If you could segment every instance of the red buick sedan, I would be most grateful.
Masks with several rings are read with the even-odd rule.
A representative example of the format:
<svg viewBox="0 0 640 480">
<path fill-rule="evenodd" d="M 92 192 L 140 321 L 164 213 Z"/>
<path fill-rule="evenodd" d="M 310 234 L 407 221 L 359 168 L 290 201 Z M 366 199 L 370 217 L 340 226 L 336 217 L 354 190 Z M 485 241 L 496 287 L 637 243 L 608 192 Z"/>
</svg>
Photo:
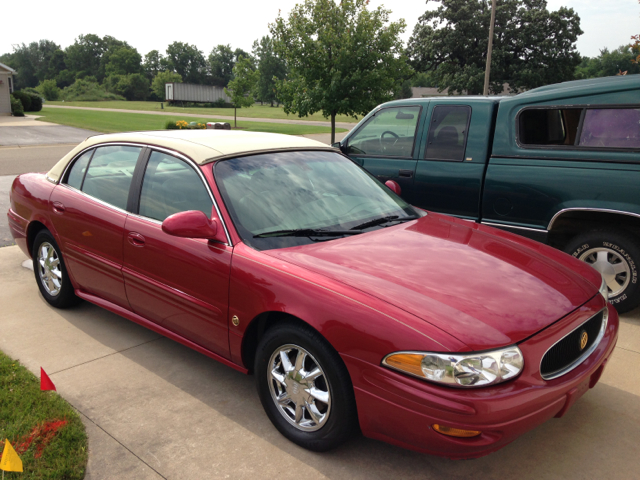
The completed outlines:
<svg viewBox="0 0 640 480">
<path fill-rule="evenodd" d="M 606 302 L 606 285 L 592 267 L 550 247 L 475 223 L 415 209 L 335 149 L 301 137 L 207 130 L 133 133 L 97 136 L 83 142 L 46 174 L 24 174 L 12 186 L 9 223 L 16 242 L 33 260 L 35 278 L 43 297 L 54 307 L 70 307 L 82 298 L 177 341 L 242 372 L 255 374 L 258 392 L 267 415 L 282 434 L 299 445 L 319 452 L 337 446 L 359 427 L 366 436 L 427 453 L 457 458 L 480 456 L 496 450 L 550 418 L 562 416 L 580 396 L 597 383 L 617 341 L 618 315 Z"/>
</svg>

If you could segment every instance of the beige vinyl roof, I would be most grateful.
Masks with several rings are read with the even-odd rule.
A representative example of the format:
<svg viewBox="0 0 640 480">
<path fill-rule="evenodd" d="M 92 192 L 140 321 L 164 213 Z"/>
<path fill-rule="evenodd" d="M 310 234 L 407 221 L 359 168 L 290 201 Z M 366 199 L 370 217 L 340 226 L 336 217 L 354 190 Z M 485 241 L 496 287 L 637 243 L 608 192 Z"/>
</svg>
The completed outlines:
<svg viewBox="0 0 640 480">
<path fill-rule="evenodd" d="M 293 149 L 312 149 L 335 150 L 320 142 L 303 137 L 279 134 L 208 129 L 204 130 L 173 130 L 123 133 L 91 136 L 76 147 L 64 157 L 48 172 L 47 177 L 52 181 L 57 182 L 68 164 L 79 152 L 91 146 L 104 143 L 117 142 L 124 142 L 151 145 L 172 149 L 189 157 L 197 163 L 202 164 L 221 158 L 264 151 L 269 151 Z"/>
</svg>

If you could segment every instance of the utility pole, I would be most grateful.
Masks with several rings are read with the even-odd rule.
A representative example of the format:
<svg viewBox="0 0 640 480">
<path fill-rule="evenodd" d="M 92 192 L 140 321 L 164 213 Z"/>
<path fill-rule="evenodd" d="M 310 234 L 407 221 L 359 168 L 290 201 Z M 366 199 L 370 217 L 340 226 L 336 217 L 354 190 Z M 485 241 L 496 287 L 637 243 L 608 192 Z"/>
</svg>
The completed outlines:
<svg viewBox="0 0 640 480">
<path fill-rule="evenodd" d="M 483 95 L 489 95 L 489 88 L 490 74 L 491 64 L 492 48 L 494 33 L 495 18 L 496 4 L 496 0 L 492 0 L 491 18 L 490 25 L 490 29 L 488 43 L 487 59 L 486 63 L 484 84 Z"/>
</svg>

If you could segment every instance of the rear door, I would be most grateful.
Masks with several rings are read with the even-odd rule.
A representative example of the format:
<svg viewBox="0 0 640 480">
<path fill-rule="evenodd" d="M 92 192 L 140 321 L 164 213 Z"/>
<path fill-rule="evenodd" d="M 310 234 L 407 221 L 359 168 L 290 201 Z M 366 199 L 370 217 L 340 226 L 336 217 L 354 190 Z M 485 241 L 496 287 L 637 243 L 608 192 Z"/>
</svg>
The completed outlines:
<svg viewBox="0 0 640 480">
<path fill-rule="evenodd" d="M 123 145 L 111 145 L 90 149 L 75 159 L 60 184 L 55 187 L 50 198 L 54 214 L 54 221 L 65 258 L 66 265 L 75 281 L 81 289 L 125 308 L 129 308 L 121 272 L 123 257 L 123 231 L 127 215 L 126 207 L 134 170 L 143 148 L 139 146 Z"/>
<path fill-rule="evenodd" d="M 415 105 L 383 107 L 367 120 L 354 134 L 349 137 L 346 147 L 347 154 L 382 182 L 393 180 L 399 184 L 402 190 L 402 197 L 412 204 L 414 184 L 414 177 L 417 159 L 417 146 L 419 141 L 422 107 Z"/>
</svg>

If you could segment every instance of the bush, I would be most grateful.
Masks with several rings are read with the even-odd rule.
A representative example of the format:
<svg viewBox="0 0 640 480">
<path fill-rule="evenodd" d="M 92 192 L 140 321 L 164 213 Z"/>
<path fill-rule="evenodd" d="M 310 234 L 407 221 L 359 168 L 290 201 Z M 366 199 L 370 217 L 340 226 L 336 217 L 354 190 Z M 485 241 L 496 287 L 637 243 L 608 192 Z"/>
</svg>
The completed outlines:
<svg viewBox="0 0 640 480">
<path fill-rule="evenodd" d="M 42 94 L 47 101 L 54 101 L 59 100 L 60 96 L 60 89 L 58 88 L 56 80 L 51 79 L 42 81 L 38 86 L 36 90 Z"/>
<path fill-rule="evenodd" d="M 107 91 L 123 96 L 128 100 L 145 100 L 149 91 L 149 82 L 142 74 L 128 74 L 126 75 L 112 74 L 105 79 L 103 83 Z"/>
<path fill-rule="evenodd" d="M 31 97 L 28 93 L 21 91 L 14 91 L 13 96 L 20 101 L 22 106 L 23 112 L 26 111 L 30 111 L 31 105 Z"/>
<path fill-rule="evenodd" d="M 43 102 L 43 101 L 42 97 L 38 94 L 34 94 L 30 93 L 31 101 L 31 106 L 29 110 L 27 111 L 32 112 L 38 112 L 42 110 Z"/>
<path fill-rule="evenodd" d="M 171 120 L 166 123 L 165 129 L 174 130 L 180 129 L 179 128 L 176 121 Z"/>
<path fill-rule="evenodd" d="M 165 129 L 175 130 L 178 129 L 182 130 L 183 129 L 187 130 L 198 129 L 206 129 L 206 123 L 192 122 L 189 123 L 184 120 L 180 120 L 178 121 L 168 121 L 166 124 Z"/>
<path fill-rule="evenodd" d="M 100 85 L 90 77 L 83 79 L 78 79 L 70 86 L 63 89 L 61 93 L 62 99 L 66 101 L 94 101 L 117 100 L 124 100 L 124 98 L 120 95 L 106 91 L 105 87 Z"/>
<path fill-rule="evenodd" d="M 10 96 L 11 100 L 11 105 L 12 115 L 18 117 L 23 117 L 24 115 L 24 111 L 23 106 L 20 100 L 12 95 Z"/>
</svg>

